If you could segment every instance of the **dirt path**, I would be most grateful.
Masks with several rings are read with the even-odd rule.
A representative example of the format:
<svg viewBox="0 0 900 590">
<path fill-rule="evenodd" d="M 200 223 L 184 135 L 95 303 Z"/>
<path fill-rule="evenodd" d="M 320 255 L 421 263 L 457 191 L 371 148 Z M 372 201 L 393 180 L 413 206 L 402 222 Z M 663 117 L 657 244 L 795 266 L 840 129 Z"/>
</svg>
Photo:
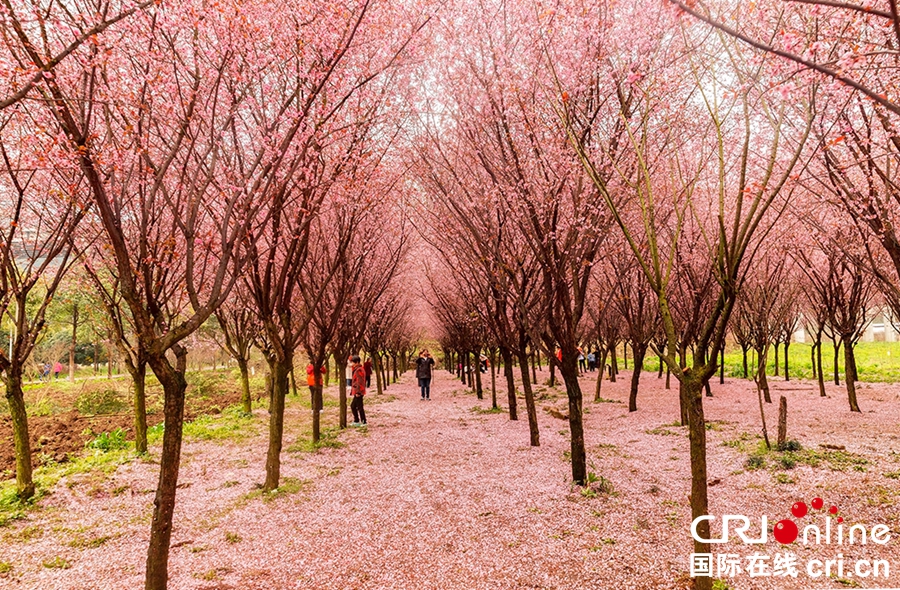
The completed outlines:
<svg viewBox="0 0 900 590">
<path fill-rule="evenodd" d="M 592 588 L 685 588 L 689 546 L 687 441 L 682 428 L 669 424 L 677 414 L 676 395 L 649 376 L 636 413 L 628 414 L 626 380 L 604 386 L 605 403 L 585 403 L 589 461 L 594 472 L 609 478 L 614 493 L 587 497 L 570 485 L 567 423 L 540 411 L 541 447 L 529 448 L 527 421 L 510 422 L 505 414 L 488 413 L 489 399 L 480 402 L 445 372 L 438 371 L 430 403 L 421 401 L 409 374 L 381 400 L 368 400 L 369 428 L 342 433 L 343 447 L 284 453 L 284 491 L 265 502 L 253 488 L 263 477 L 266 413 L 258 411 L 243 440 L 189 442 L 185 448 L 170 566 L 171 588 L 445 589 Z M 896 483 L 881 472 L 899 469 L 891 453 L 899 450 L 896 392 L 889 388 L 864 388 L 861 397 L 868 414 L 847 416 L 838 393 L 821 401 L 804 390 L 790 391 L 793 434 L 814 448 L 821 440 L 846 445 L 848 452 L 869 452 L 862 472 L 800 465 L 790 471 L 742 470 L 749 447 L 756 446 L 754 403 L 745 383 L 732 382 L 706 403 L 712 422 L 709 445 L 713 511 L 786 517 L 792 502 L 817 494 L 841 505 L 842 514 L 862 523 L 886 522 L 897 532 Z M 0 530 L 0 559 L 14 568 L 0 583 L 13 588 L 140 588 L 157 466 L 151 462 L 132 462 L 108 478 L 86 475 L 69 478 L 26 520 Z M 289 409 L 287 443 L 303 438 L 304 411 L 296 404 Z M 779 579 L 733 580 L 731 588 L 785 588 Z M 897 538 L 871 555 L 889 558 L 900 571 Z M 544 387 L 540 406 L 563 405 L 559 394 Z M 847 587 L 836 583 L 800 579 L 789 587 Z M 69 568 L 48 567 L 56 557 Z M 775 483 L 782 472 L 791 482 Z M 586 398 L 594 392 L 585 378 Z M 863 555 L 856 547 L 843 553 Z"/>
</svg>

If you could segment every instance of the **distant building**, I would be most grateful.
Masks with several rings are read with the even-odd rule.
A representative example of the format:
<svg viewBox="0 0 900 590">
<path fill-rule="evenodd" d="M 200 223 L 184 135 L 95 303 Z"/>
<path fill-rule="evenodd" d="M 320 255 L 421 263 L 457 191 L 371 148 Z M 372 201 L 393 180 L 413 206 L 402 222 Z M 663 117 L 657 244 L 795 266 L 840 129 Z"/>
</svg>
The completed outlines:
<svg viewBox="0 0 900 590">
<path fill-rule="evenodd" d="M 859 342 L 900 342 L 900 322 L 894 319 L 889 309 L 885 308 L 877 308 L 870 311 L 871 320 Z M 812 342 L 814 334 L 810 335 L 807 332 L 804 320 L 801 316 L 797 330 L 793 333 L 792 340 L 799 343 Z"/>
</svg>

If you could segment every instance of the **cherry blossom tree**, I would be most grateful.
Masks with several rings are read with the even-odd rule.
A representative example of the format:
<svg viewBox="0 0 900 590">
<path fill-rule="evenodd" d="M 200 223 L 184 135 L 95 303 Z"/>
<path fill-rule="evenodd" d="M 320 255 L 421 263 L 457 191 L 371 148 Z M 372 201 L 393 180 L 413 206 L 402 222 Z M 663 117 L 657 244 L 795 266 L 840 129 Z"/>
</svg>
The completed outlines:
<svg viewBox="0 0 900 590">
<path fill-rule="evenodd" d="M 252 410 L 252 397 L 250 389 L 249 374 L 250 353 L 260 328 L 259 322 L 253 310 L 249 296 L 242 284 L 238 284 L 232 292 L 231 297 L 216 309 L 215 316 L 218 322 L 218 327 L 216 343 L 234 359 L 238 366 L 241 378 L 241 400 L 243 413 L 250 414 Z"/>
<path fill-rule="evenodd" d="M 0 58 L 0 111 L 26 98 L 32 90 L 46 78 L 52 78 L 55 67 L 66 59 L 75 60 L 91 59 L 95 55 L 99 36 L 120 37 L 114 25 L 154 5 L 154 1 L 146 0 L 139 2 L 71 2 L 65 3 L 49 2 L 28 4 L 4 0 L 1 21 L 4 25 L 4 44 L 6 51 Z M 30 44 L 30 49 L 40 56 L 40 61 L 33 61 L 21 47 L 22 42 Z M 32 44 L 31 39 L 40 38 L 40 43 Z M 40 35 L 34 35 L 39 29 Z M 105 32 L 112 27 L 113 31 Z"/>
<path fill-rule="evenodd" d="M 0 229 L 0 317 L 10 317 L 12 325 L 9 349 L 0 350 L 0 370 L 4 377 L 6 394 L 12 419 L 16 461 L 16 483 L 18 496 L 23 499 L 31 498 L 35 491 L 27 416 L 24 399 L 23 378 L 28 360 L 45 325 L 47 312 L 66 273 L 78 257 L 78 249 L 70 238 L 85 213 L 85 204 L 77 198 L 83 188 L 67 156 L 50 133 L 32 133 L 28 112 L 15 105 L 2 112 L 3 120 L 0 130 L 0 152 L 3 162 L 0 190 L 7 196 L 0 200 L 0 209 L 7 225 Z M 55 159 L 61 171 L 55 175 L 46 169 Z"/>
<path fill-rule="evenodd" d="M 691 501 L 693 518 L 707 513 L 706 439 L 702 392 L 714 373 L 745 268 L 753 258 L 759 238 L 774 221 L 782 200 L 790 192 L 792 175 L 810 130 L 810 117 L 795 103 L 770 92 L 761 81 L 769 74 L 765 62 L 725 40 L 712 41 L 684 26 L 678 35 L 661 35 L 669 26 L 668 13 L 623 5 L 612 19 L 604 2 L 589 16 L 550 15 L 546 26 L 552 31 L 564 30 L 557 18 L 580 18 L 578 30 L 591 30 L 591 55 L 599 51 L 604 58 L 590 60 L 591 68 L 583 68 L 574 56 L 557 48 L 571 46 L 545 33 L 544 46 L 556 73 L 555 102 L 560 117 L 565 123 L 570 144 L 606 203 L 655 294 L 668 345 L 663 359 L 681 383 L 689 424 L 692 474 Z M 711 304 L 703 315 L 691 359 L 677 355 L 681 343 L 671 301 L 676 267 L 697 269 L 714 277 Z M 618 202 L 604 164 L 609 153 L 596 129 L 598 95 L 615 97 L 628 127 L 627 140 L 636 165 L 632 169 L 616 170 L 621 180 L 634 194 L 632 211 Z M 715 63 L 673 59 L 697 48 L 694 43 L 721 48 L 723 58 Z M 615 25 L 625 21 L 643 33 L 638 39 L 616 32 Z M 685 233 L 697 236 L 698 246 L 690 254 L 678 248 Z M 695 541 L 695 552 L 707 552 L 707 544 Z M 698 587 L 709 588 L 709 580 L 703 580 Z"/>
</svg>

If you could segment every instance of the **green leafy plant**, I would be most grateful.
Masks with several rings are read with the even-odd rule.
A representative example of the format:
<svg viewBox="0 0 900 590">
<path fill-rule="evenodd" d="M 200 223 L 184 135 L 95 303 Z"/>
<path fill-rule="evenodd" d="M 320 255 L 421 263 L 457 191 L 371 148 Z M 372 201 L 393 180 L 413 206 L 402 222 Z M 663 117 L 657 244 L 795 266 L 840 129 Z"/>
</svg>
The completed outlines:
<svg viewBox="0 0 900 590">
<path fill-rule="evenodd" d="M 130 445 L 126 439 L 126 431 L 120 427 L 110 432 L 106 432 L 102 433 L 92 440 L 86 443 L 87 448 L 104 451 L 118 450 L 127 448 Z"/>
</svg>

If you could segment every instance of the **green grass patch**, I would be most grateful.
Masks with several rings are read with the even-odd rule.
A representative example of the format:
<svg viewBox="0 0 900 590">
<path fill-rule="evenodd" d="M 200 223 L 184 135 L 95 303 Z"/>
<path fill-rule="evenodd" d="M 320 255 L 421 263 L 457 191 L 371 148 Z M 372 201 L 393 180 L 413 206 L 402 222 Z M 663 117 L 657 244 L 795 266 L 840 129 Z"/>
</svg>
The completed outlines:
<svg viewBox="0 0 900 590">
<path fill-rule="evenodd" d="M 858 344 L 854 349 L 860 381 L 890 383 L 900 382 L 900 342 L 864 342 Z M 801 343 L 792 343 L 789 348 L 790 375 L 792 379 L 813 379 L 811 356 L 811 344 Z M 724 366 L 726 377 L 735 378 L 743 378 L 743 367 L 741 349 L 737 346 L 729 346 L 726 350 Z M 833 380 L 833 348 L 830 341 L 825 340 L 822 351 L 822 361 L 827 383 Z M 645 359 L 644 372 L 657 373 L 659 365 L 658 358 L 654 355 L 650 355 Z M 767 374 L 774 377 L 774 350 L 770 350 L 767 361 Z M 838 356 L 838 370 L 843 384 L 844 368 L 844 353 L 842 348 Z M 779 351 L 779 375 L 783 375 L 784 359 L 784 351 L 782 346 Z M 748 367 L 752 371 L 756 361 L 754 353 L 750 352 L 748 356 Z"/>
<path fill-rule="evenodd" d="M 313 483 L 309 480 L 302 480 L 298 478 L 288 477 L 282 477 L 279 487 L 269 492 L 264 491 L 261 486 L 254 490 L 244 495 L 241 500 L 242 503 L 250 501 L 258 498 L 268 503 L 283 497 L 299 493 L 309 487 Z"/>
<path fill-rule="evenodd" d="M 479 406 L 474 406 L 470 411 L 476 414 L 498 414 L 503 413 L 506 411 L 499 407 L 483 408 Z"/>
<path fill-rule="evenodd" d="M 744 465 L 746 469 L 751 471 L 767 467 L 783 470 L 793 469 L 798 465 L 806 465 L 813 468 L 826 468 L 832 471 L 842 472 L 851 471 L 866 472 L 871 462 L 865 457 L 842 450 L 819 449 L 804 449 L 797 441 L 791 441 L 784 447 L 798 449 L 793 451 L 781 451 L 766 448 L 764 442 L 760 441 L 758 447 L 749 455 Z"/>
<path fill-rule="evenodd" d="M 746 443 L 759 437 L 743 431 L 736 439 L 728 440 L 721 442 L 722 446 L 734 448 L 741 452 L 746 452 Z"/>
<path fill-rule="evenodd" d="M 775 481 L 779 484 L 794 484 L 795 480 L 786 474 L 784 473 L 777 473 L 775 476 Z"/>
<path fill-rule="evenodd" d="M 2 561 L 0 561 L 0 575 L 7 574 L 11 572 L 13 568 L 11 563 Z"/>
<path fill-rule="evenodd" d="M 110 535 L 96 536 L 75 535 L 67 544 L 68 546 L 81 549 L 98 548 L 115 537 Z"/>
<path fill-rule="evenodd" d="M 334 426 L 325 428 L 320 431 L 320 438 L 318 442 L 312 442 L 311 433 L 305 433 L 286 449 L 289 452 L 315 452 L 323 448 L 342 448 L 345 444 L 338 438 L 342 429 L 338 427 Z M 366 431 L 365 427 L 361 427 L 357 430 L 364 432 Z"/>
<path fill-rule="evenodd" d="M 183 426 L 183 434 L 184 440 L 199 440 L 214 441 L 231 440 L 240 441 L 257 433 L 256 425 L 251 420 L 252 416 L 244 413 L 239 406 L 232 406 L 220 415 L 203 415 L 190 422 L 185 422 Z M 148 428 L 148 444 L 156 444 L 161 443 L 165 427 L 163 422 Z"/>
<path fill-rule="evenodd" d="M 121 465 L 129 462 L 136 457 L 130 449 L 105 450 L 93 449 L 81 456 L 72 457 L 70 461 L 60 464 L 50 461 L 36 468 L 34 472 L 35 495 L 26 500 L 21 500 L 18 495 L 15 480 L 0 481 L 0 528 L 15 520 L 23 518 L 28 510 L 35 508 L 41 499 L 50 493 L 59 480 L 64 477 L 82 473 L 94 473 L 101 479 L 113 472 Z"/>
<path fill-rule="evenodd" d="M 672 423 L 670 424 L 665 424 L 659 427 L 651 429 L 646 430 L 645 433 L 647 434 L 663 436 L 679 436 L 685 434 L 683 433 L 674 431 L 669 428 L 676 427 L 681 427 L 680 423 Z"/>
<path fill-rule="evenodd" d="M 68 569 L 72 566 L 62 557 L 57 556 L 52 559 L 43 562 L 43 567 L 50 569 Z"/>
</svg>

